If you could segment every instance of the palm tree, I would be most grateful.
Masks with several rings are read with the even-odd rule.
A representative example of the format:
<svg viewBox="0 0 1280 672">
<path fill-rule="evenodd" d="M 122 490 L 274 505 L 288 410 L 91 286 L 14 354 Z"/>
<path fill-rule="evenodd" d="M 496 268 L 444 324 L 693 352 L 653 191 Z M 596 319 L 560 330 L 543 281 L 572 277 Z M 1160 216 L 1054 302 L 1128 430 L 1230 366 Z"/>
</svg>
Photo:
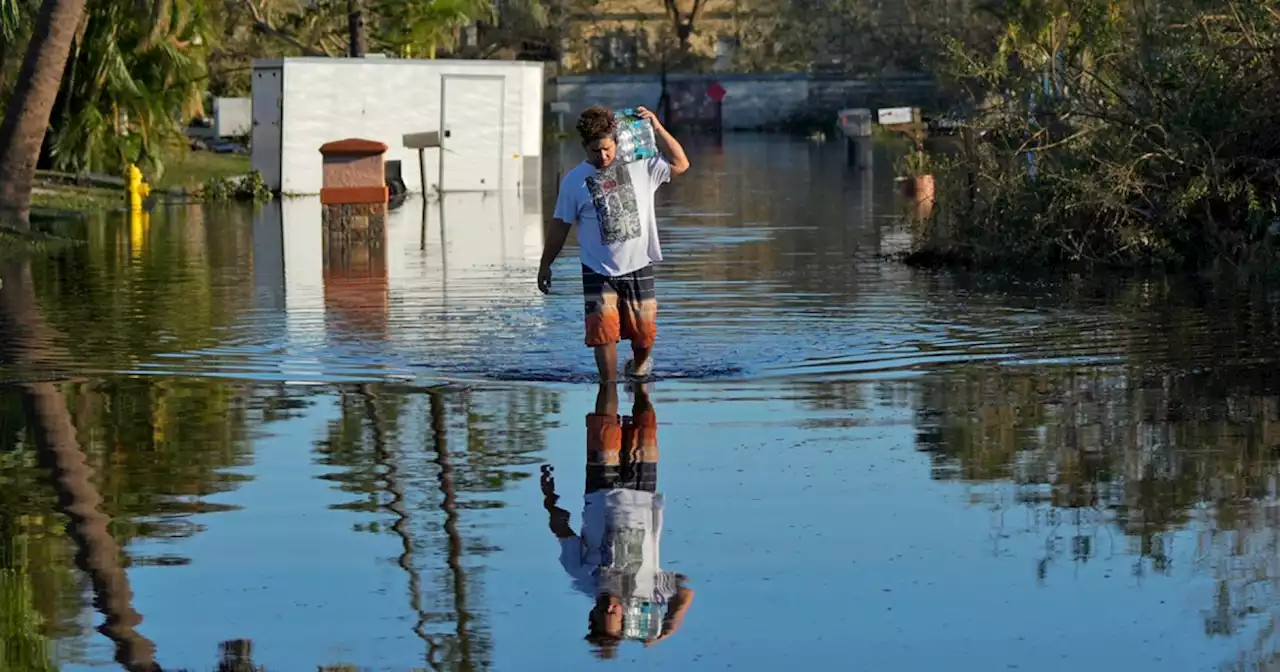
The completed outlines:
<svg viewBox="0 0 1280 672">
<path fill-rule="evenodd" d="M 39 7 L 35 5 L 29 6 L 25 0 L 0 0 L 0 37 L 4 44 L 10 45 L 25 37 L 25 31 L 29 26 L 29 15 Z"/>
<path fill-rule="evenodd" d="M 87 170 L 120 174 L 128 163 L 138 163 L 162 173 L 164 149 L 174 148 L 183 141 L 182 121 L 202 111 L 202 93 L 206 70 L 204 47 L 212 41 L 211 24 L 202 0 L 161 0 L 147 4 L 151 12 L 143 21 L 135 17 L 136 4 L 128 0 L 88 0 L 84 30 L 75 41 L 52 123 L 53 131 L 51 152 L 54 168 L 73 172 Z"/>
<path fill-rule="evenodd" d="M 84 13 L 86 0 L 44 0 L 36 20 L 23 64 L 0 126 L 0 227 L 25 232 L 30 230 L 30 204 L 36 166 L 72 43 Z"/>
<path fill-rule="evenodd" d="M 207 78 L 206 53 L 217 37 L 207 0 L 159 0 L 145 3 L 146 16 L 137 17 L 138 5 L 130 0 L 86 0 L 83 19 L 75 33 L 48 123 L 48 131 L 40 161 L 49 160 L 55 169 L 71 172 L 89 171 L 122 173 L 127 164 L 136 162 L 155 173 L 163 173 L 162 157 L 184 144 L 183 121 L 203 112 L 202 98 Z M 31 29 L 38 6 L 31 0 L 0 0 L 0 36 L 10 43 Z"/>
</svg>

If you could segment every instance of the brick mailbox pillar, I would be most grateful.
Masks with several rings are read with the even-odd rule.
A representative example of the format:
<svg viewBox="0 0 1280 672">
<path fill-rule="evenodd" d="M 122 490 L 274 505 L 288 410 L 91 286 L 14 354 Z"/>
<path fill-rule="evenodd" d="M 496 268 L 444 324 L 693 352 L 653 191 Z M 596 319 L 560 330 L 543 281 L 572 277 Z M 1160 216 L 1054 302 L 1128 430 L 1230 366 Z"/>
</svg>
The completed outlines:
<svg viewBox="0 0 1280 672">
<path fill-rule="evenodd" d="M 389 146 L 378 141 L 351 138 L 327 143 L 320 148 L 323 159 L 323 176 L 321 193 L 322 213 L 322 225 L 327 235 L 356 240 L 370 239 L 379 240 L 384 236 L 388 210 L 388 190 L 386 186 L 384 159 Z"/>
<path fill-rule="evenodd" d="M 337 330 L 352 332 L 361 336 L 387 336 L 389 320 L 389 284 L 386 246 L 377 242 L 358 242 L 330 241 L 326 239 L 323 251 L 324 304 L 327 315 L 336 318 Z"/>
</svg>

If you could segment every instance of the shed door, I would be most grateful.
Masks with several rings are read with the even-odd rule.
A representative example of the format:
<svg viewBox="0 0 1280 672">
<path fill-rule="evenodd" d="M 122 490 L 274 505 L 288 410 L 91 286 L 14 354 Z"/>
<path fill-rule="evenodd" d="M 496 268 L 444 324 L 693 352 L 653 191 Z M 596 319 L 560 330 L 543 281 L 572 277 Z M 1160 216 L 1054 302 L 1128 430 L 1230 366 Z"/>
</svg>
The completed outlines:
<svg viewBox="0 0 1280 672">
<path fill-rule="evenodd" d="M 260 173 L 266 185 L 273 190 L 281 190 L 282 111 L 283 72 L 281 68 L 254 69 L 251 94 L 252 140 L 251 167 Z"/>
<path fill-rule="evenodd" d="M 443 76 L 442 83 L 441 191 L 490 191 L 500 189 L 503 148 L 504 79 L 499 77 Z"/>
</svg>

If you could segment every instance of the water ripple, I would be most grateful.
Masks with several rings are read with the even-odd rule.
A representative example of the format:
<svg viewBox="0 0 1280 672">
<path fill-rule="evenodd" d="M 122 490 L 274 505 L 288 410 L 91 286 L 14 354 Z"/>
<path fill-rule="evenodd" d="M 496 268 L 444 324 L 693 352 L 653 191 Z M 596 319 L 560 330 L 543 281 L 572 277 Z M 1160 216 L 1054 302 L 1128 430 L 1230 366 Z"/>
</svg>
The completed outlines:
<svg viewBox="0 0 1280 672">
<path fill-rule="evenodd" d="M 593 377 L 592 357 L 583 345 L 577 254 L 571 242 L 556 266 L 553 293 L 543 297 L 534 286 L 543 217 L 537 200 L 513 193 L 498 197 L 451 194 L 439 205 L 411 201 L 393 213 L 384 245 L 338 249 L 321 243 L 318 202 L 293 198 L 237 220 L 212 222 L 180 213 L 155 213 L 147 245 L 125 259 L 113 257 L 130 237 L 125 221 L 104 242 L 38 263 L 34 271 L 49 329 L 42 332 L 40 364 L 4 374 L 10 378 L 42 371 L 114 371 L 140 375 L 175 374 L 340 381 L 379 378 L 586 382 Z M 896 377 L 916 371 L 983 363 L 1061 365 L 1112 364 L 1138 357 L 1157 363 L 1196 350 L 1201 360 L 1228 327 L 1196 305 L 1169 305 L 1158 284 L 1140 281 L 1119 285 L 1073 279 L 975 281 L 915 271 L 878 260 L 874 252 L 898 235 L 884 215 L 892 203 L 892 184 L 878 182 L 869 215 L 862 195 L 850 193 L 840 172 L 799 161 L 791 173 L 730 161 L 721 167 L 674 183 L 659 211 L 666 260 L 659 268 L 660 330 L 655 373 L 661 379 L 711 380 L 788 377 Z M 1177 332 L 1176 340 L 1151 336 L 1161 329 Z M 1112 309 L 1121 294 L 1133 310 Z M 739 200 L 707 199 L 728 190 Z M 1268 352 L 1256 358 L 1260 365 L 1275 362 Z M 820 192 L 837 198 L 791 198 Z"/>
</svg>

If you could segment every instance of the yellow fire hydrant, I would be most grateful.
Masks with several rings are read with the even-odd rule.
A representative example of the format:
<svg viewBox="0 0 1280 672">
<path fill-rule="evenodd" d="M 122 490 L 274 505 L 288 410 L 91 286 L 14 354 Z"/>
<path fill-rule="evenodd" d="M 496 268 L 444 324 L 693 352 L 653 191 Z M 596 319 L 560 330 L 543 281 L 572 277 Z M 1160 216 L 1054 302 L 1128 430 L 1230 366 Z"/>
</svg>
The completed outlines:
<svg viewBox="0 0 1280 672">
<path fill-rule="evenodd" d="M 127 190 L 129 195 L 131 212 L 140 212 L 143 208 L 143 201 L 151 192 L 150 186 L 143 181 L 143 177 L 141 172 L 135 164 L 130 164 L 128 168 L 127 181 Z"/>
</svg>

